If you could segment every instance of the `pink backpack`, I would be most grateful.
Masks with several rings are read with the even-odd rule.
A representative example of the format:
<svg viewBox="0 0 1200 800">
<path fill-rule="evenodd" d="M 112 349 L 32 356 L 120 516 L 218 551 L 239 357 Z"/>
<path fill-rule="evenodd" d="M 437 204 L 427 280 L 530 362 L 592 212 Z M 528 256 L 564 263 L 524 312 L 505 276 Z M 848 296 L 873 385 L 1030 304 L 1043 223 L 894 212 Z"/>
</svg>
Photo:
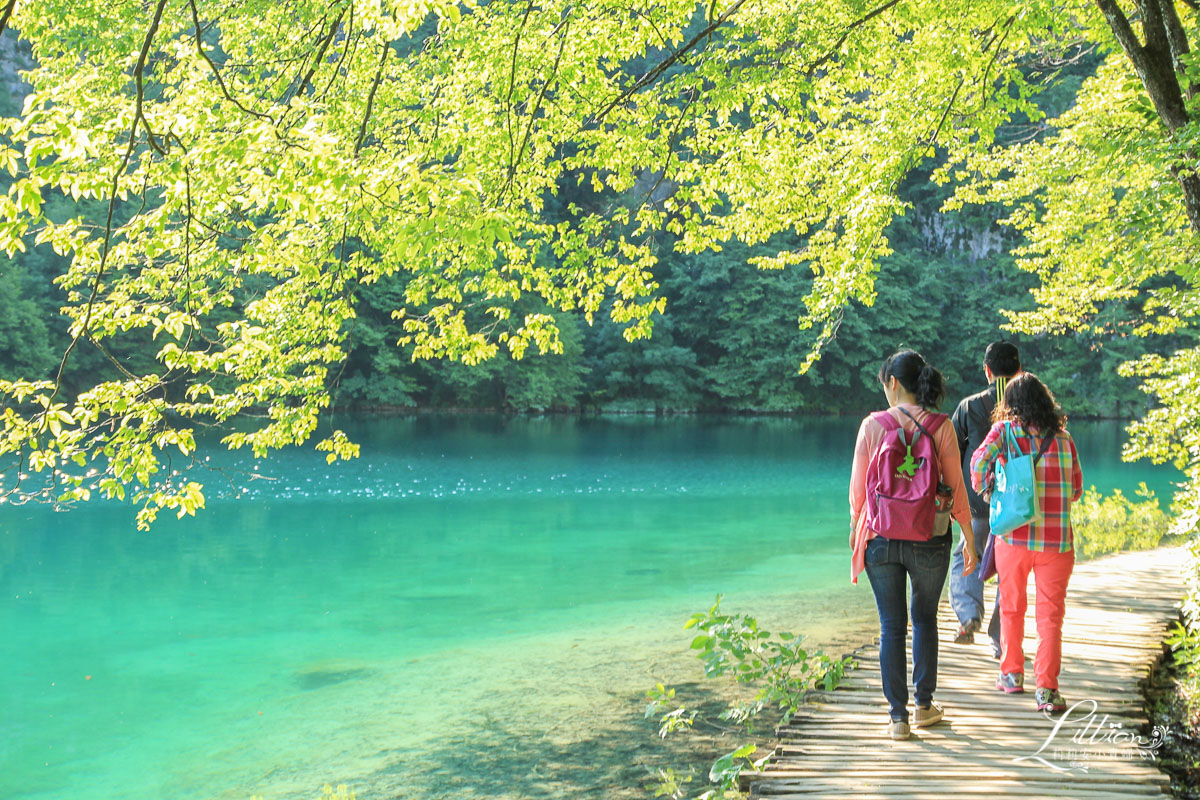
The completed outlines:
<svg viewBox="0 0 1200 800">
<path fill-rule="evenodd" d="M 928 541 L 933 533 L 940 473 L 933 434 L 948 417 L 942 414 L 930 414 L 926 427 L 901 408 L 917 425 L 918 430 L 909 434 L 888 411 L 876 412 L 872 416 L 886 431 L 868 466 L 866 476 L 867 501 L 866 506 L 867 526 L 879 535 L 896 540 Z"/>
</svg>

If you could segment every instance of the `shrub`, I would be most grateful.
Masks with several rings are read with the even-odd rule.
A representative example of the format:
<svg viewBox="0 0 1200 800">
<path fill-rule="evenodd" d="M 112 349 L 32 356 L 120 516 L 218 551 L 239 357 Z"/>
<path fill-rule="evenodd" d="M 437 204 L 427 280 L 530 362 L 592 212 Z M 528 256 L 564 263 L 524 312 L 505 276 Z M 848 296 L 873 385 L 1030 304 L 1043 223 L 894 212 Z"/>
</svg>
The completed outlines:
<svg viewBox="0 0 1200 800">
<path fill-rule="evenodd" d="M 1158 499 L 1143 481 L 1135 494 L 1140 500 L 1127 498 L 1118 488 L 1109 496 L 1104 496 L 1093 487 L 1087 490 L 1080 502 L 1074 504 L 1071 512 L 1077 560 L 1084 560 L 1112 552 L 1150 549 L 1159 545 L 1170 532 L 1171 515 L 1161 507 Z"/>
</svg>

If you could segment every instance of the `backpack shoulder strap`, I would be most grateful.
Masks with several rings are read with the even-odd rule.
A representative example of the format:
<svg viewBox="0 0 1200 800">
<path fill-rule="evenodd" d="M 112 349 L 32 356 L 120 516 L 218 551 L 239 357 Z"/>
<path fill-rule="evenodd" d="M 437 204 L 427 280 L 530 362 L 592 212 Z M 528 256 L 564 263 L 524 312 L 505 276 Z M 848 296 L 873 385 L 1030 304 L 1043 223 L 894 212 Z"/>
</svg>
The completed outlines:
<svg viewBox="0 0 1200 800">
<path fill-rule="evenodd" d="M 1057 437 L 1057 432 L 1052 432 L 1043 437 L 1040 447 L 1034 458 L 1034 464 L 1037 464 L 1047 451 L 1051 442 Z"/>
<path fill-rule="evenodd" d="M 935 431 L 948 419 L 947 415 L 934 413 L 930 413 L 927 418 L 926 422 L 929 423 L 929 428 Z M 901 406 L 900 411 L 910 418 L 917 426 L 917 428 L 933 442 L 932 432 L 928 429 L 909 412 Z"/>
<path fill-rule="evenodd" d="M 895 430 L 900 427 L 899 423 L 891 413 L 886 410 L 872 413 L 871 417 L 884 428 L 888 432 Z"/>
<path fill-rule="evenodd" d="M 946 420 L 950 418 L 947 414 L 933 413 L 931 412 L 926 421 L 931 431 L 936 432 Z"/>
</svg>

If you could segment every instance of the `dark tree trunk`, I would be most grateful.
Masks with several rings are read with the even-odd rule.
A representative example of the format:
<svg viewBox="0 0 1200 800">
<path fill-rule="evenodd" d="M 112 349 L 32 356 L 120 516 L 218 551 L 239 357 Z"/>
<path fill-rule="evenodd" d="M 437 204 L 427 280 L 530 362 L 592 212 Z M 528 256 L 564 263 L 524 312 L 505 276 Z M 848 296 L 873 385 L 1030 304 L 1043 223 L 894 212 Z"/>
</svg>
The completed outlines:
<svg viewBox="0 0 1200 800">
<path fill-rule="evenodd" d="M 1192 84 L 1183 85 L 1183 56 L 1190 51 L 1188 42 L 1172 0 L 1136 0 L 1145 38 L 1144 46 L 1115 0 L 1095 0 L 1119 43 L 1134 67 L 1158 116 L 1172 136 L 1177 136 L 1190 121 L 1185 99 L 1197 91 Z M 1183 162 L 1171 167 L 1183 191 L 1185 208 L 1193 230 L 1200 233 L 1200 177 L 1196 172 L 1200 155 L 1193 151 L 1182 153 Z"/>
</svg>

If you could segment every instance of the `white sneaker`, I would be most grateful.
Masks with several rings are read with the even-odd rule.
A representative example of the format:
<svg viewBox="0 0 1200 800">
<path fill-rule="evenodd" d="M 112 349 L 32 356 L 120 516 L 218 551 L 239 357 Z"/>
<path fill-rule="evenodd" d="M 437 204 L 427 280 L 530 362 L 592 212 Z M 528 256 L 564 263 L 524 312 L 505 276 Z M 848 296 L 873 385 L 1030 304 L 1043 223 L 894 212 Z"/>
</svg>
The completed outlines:
<svg viewBox="0 0 1200 800">
<path fill-rule="evenodd" d="M 912 724 L 915 728 L 927 727 L 935 724 L 941 721 L 944 715 L 944 710 L 937 702 L 931 702 L 931 705 L 927 708 L 916 706 Z"/>
</svg>

